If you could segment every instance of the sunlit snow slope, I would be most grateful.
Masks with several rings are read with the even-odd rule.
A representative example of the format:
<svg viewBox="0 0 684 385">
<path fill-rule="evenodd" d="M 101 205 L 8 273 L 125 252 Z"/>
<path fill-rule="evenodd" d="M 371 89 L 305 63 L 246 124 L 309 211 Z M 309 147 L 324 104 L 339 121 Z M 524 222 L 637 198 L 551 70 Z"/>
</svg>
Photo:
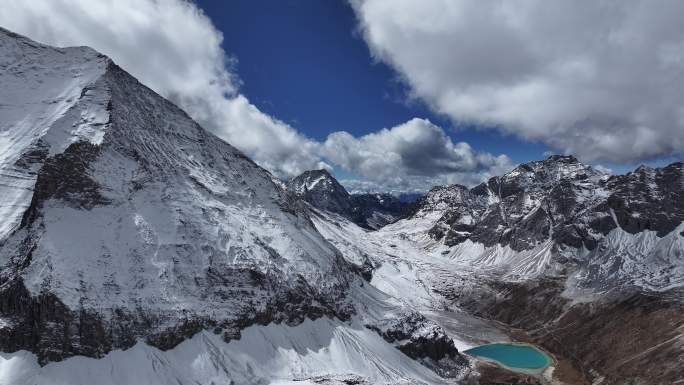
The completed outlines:
<svg viewBox="0 0 684 385">
<path fill-rule="evenodd" d="M 6 238 L 9 233 L 17 227 L 23 214 L 29 206 L 40 163 L 37 158 L 44 157 L 46 153 L 54 154 L 62 151 L 74 141 L 82 140 L 97 144 L 102 141 L 108 118 L 104 98 L 95 96 L 93 91 L 88 91 L 105 72 L 107 60 L 104 56 L 87 47 L 59 49 L 49 48 L 0 29 L 0 113 L 0 198 L 0 240 Z"/>
<path fill-rule="evenodd" d="M 3 219 L 0 237 L 0 296 L 4 301 L 0 339 L 6 349 L 30 349 L 44 362 L 76 354 L 101 356 L 113 348 L 131 346 L 140 338 L 166 349 L 201 329 L 219 327 L 228 339 L 239 335 L 239 329 L 252 323 L 279 320 L 298 322 L 309 316 L 329 315 L 347 318 L 351 309 L 345 298 L 348 285 L 355 277 L 337 250 L 320 236 L 300 204 L 273 182 L 273 177 L 231 146 L 202 129 L 181 110 L 131 77 L 107 58 L 88 48 L 56 48 L 45 46 L 0 29 L 0 208 Z M 47 309 L 39 314 L 30 309 L 35 306 Z"/>
</svg>

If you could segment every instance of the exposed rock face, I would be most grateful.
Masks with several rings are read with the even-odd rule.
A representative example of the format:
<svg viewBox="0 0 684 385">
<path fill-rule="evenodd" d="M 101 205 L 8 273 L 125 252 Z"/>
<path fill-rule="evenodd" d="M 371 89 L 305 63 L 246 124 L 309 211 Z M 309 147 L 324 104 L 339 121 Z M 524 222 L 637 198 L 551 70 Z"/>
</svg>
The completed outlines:
<svg viewBox="0 0 684 385">
<path fill-rule="evenodd" d="M 354 311 L 346 296 L 349 283 L 357 279 L 353 267 L 316 231 L 303 205 L 275 184 L 271 175 L 228 144 L 205 131 L 177 107 L 143 85 L 104 56 L 88 48 L 56 49 L 0 29 L 0 100 L 13 100 L 14 104 L 1 106 L 0 121 L 10 140 L 0 143 L 0 209 L 7 221 L 0 230 L 0 348 L 4 351 L 28 350 L 37 354 L 42 364 L 78 354 L 99 358 L 112 349 L 131 347 L 139 338 L 162 349 L 171 348 L 201 329 L 213 328 L 227 339 L 239 337 L 241 329 L 250 324 L 279 321 L 296 324 L 307 317 L 335 316 L 346 320 Z"/>
<path fill-rule="evenodd" d="M 543 161 L 536 161 L 525 164 L 500 177 L 495 177 L 471 189 L 456 185 L 435 188 L 420 202 L 414 215 L 431 211 L 442 211 L 443 215 L 430 232 L 435 239 L 443 239 L 448 246 L 456 245 L 468 239 L 488 246 L 505 244 L 518 251 L 531 249 L 550 238 L 562 245 L 578 248 L 594 249 L 602 237 L 617 227 L 632 234 L 647 230 L 655 231 L 661 237 L 675 229 L 684 219 L 684 198 L 682 194 L 684 164 L 680 162 L 658 169 L 642 167 L 629 174 L 616 176 L 605 175 L 572 157 L 554 155 Z"/>
<path fill-rule="evenodd" d="M 346 375 L 330 376 L 322 376 L 310 378 L 306 379 L 313 383 L 321 385 L 372 385 L 372 383 L 367 379 L 357 375 L 351 374 Z"/>
<path fill-rule="evenodd" d="M 467 189 L 462 186 L 452 186 L 431 191 L 423 204 L 429 210 L 439 209 L 440 205 L 446 205 L 445 215 L 430 232 L 436 238 L 444 238 L 447 245 L 455 245 L 467 239 L 490 246 L 497 244 L 508 245 L 515 250 L 529 249 L 549 238 L 552 228 L 573 221 L 573 215 L 582 210 L 587 203 L 585 199 L 588 191 L 594 188 L 601 180 L 602 175 L 588 166 L 581 164 L 574 157 L 552 156 L 546 160 L 524 164 L 500 177 L 495 177 L 471 189 Z M 427 210 L 420 206 L 419 211 Z"/>
<path fill-rule="evenodd" d="M 389 194 L 349 194 L 343 186 L 325 169 L 307 171 L 289 181 L 287 185 L 288 190 L 317 208 L 341 215 L 362 227 L 369 229 L 377 229 L 397 220 L 405 215 L 409 203 Z"/>
<path fill-rule="evenodd" d="M 569 156 L 552 156 L 545 160 L 524 164 L 504 175 L 469 189 L 458 185 L 433 188 L 416 206 L 407 223 L 430 223 L 428 234 L 434 242 L 445 246 L 444 254 L 475 264 L 498 265 L 519 279 L 540 275 L 566 276 L 573 271 L 582 270 L 581 279 L 583 285 L 605 289 L 615 285 L 634 285 L 651 289 L 667 288 L 684 281 L 684 239 L 679 235 L 684 217 L 684 198 L 682 194 L 684 183 L 684 163 L 677 162 L 665 167 L 654 169 L 643 167 L 625 175 L 605 175 Z"/>
<path fill-rule="evenodd" d="M 294 193 L 317 208 L 339 214 L 347 215 L 351 212 L 352 206 L 350 201 L 351 197 L 344 187 L 325 169 L 307 171 L 289 181 L 287 185 L 289 191 Z"/>
<path fill-rule="evenodd" d="M 620 227 L 624 230 L 633 234 L 647 230 L 655 231 L 659 237 L 663 237 L 680 225 L 684 218 L 684 163 L 678 162 L 662 168 L 652 168 L 643 166 L 628 174 L 611 177 L 606 184 L 606 189 L 612 193 L 607 200 L 607 206 L 614 213 Z"/>
</svg>

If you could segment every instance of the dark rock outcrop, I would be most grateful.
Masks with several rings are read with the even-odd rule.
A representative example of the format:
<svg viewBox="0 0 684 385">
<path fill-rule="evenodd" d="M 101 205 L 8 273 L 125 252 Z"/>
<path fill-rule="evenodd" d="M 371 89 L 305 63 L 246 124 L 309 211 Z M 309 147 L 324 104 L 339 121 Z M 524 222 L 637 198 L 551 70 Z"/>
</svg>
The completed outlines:
<svg viewBox="0 0 684 385">
<path fill-rule="evenodd" d="M 339 307 L 342 298 L 321 297 L 304 282 L 290 290 L 284 290 L 266 282 L 274 291 L 268 305 L 262 309 L 246 306 L 237 317 L 224 321 L 188 314 L 184 317 L 179 317 L 168 324 L 173 315 L 153 313 L 142 307 L 133 312 L 125 308 L 111 308 L 111 314 L 104 316 L 85 307 L 70 309 L 54 294 L 47 292 L 34 296 L 26 288 L 20 278 L 3 283 L 0 289 L 0 315 L 6 324 L 0 330 L 0 346 L 3 352 L 26 350 L 36 354 L 41 365 L 62 360 L 77 355 L 100 358 L 112 350 L 130 348 L 140 339 L 144 339 L 149 345 L 165 350 L 171 349 L 200 331 L 213 329 L 215 333 L 222 333 L 225 342 L 240 338 L 241 330 L 254 324 L 265 325 L 274 322 L 295 326 L 307 319 L 330 317 L 346 320 L 354 313 L 353 306 Z"/>
<path fill-rule="evenodd" d="M 411 312 L 400 315 L 396 318 L 385 320 L 378 324 L 366 326 L 377 332 L 387 341 L 396 345 L 398 349 L 408 356 L 417 360 L 443 377 L 450 378 L 463 376 L 463 371 L 467 366 L 467 361 L 458 351 L 453 341 L 440 326 L 429 320 L 419 313 Z"/>
<path fill-rule="evenodd" d="M 307 171 L 289 181 L 287 185 L 287 189 L 317 208 L 339 214 L 347 215 L 351 212 L 352 206 L 350 201 L 351 197 L 344 187 L 325 169 Z"/>
</svg>

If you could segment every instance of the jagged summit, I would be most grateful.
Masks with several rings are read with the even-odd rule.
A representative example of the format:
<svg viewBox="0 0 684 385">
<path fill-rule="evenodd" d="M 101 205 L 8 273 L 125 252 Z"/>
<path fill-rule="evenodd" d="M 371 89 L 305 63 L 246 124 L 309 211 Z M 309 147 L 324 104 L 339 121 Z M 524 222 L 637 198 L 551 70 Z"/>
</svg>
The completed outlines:
<svg viewBox="0 0 684 385">
<path fill-rule="evenodd" d="M 0 217 L 4 218 L 0 226 L 0 242 L 17 227 L 31 200 L 31 190 L 43 158 L 63 152 L 74 141 L 83 141 L 97 144 L 102 140 L 109 119 L 104 88 L 98 92 L 94 89 L 102 86 L 102 82 L 97 82 L 105 73 L 111 60 L 87 47 L 68 48 L 55 48 L 38 43 L 4 29 L 0 29 L 0 101 L 0 113 L 2 117 L 3 138 L 0 142 L 0 199 Z"/>
<path fill-rule="evenodd" d="M 573 156 L 553 155 L 544 160 L 528 162 L 520 165 L 511 171 L 499 177 L 492 178 L 486 183 L 492 188 L 501 190 L 500 196 L 505 196 L 509 193 L 517 191 L 521 188 L 529 187 L 536 188 L 549 188 L 562 181 L 569 180 L 580 180 L 603 177 L 605 174 L 586 164 L 580 162 Z"/>
<path fill-rule="evenodd" d="M 624 175 L 608 175 L 580 162 L 576 158 L 568 156 L 552 156 L 544 160 L 525 163 L 499 177 L 494 177 L 483 183 L 470 189 L 457 185 L 434 188 L 418 203 L 409 220 L 431 223 L 429 233 L 433 239 L 449 247 L 454 247 L 468 242 L 489 247 L 506 247 L 516 253 L 533 252 L 548 256 L 545 248 L 584 250 L 592 251 L 594 261 L 607 260 L 609 251 L 617 246 L 607 246 L 614 229 L 631 235 L 651 231 L 656 237 L 675 237 L 674 230 L 684 221 L 684 174 L 681 162 L 658 168 L 641 167 Z M 636 264 L 646 269 L 659 269 L 679 271 L 681 265 L 668 257 L 652 257 L 661 249 L 650 246 L 624 254 L 626 260 L 610 258 L 613 264 L 625 264 L 620 268 L 606 269 L 600 274 L 591 274 L 597 282 L 616 279 L 627 279 L 648 274 L 620 271 L 632 265 L 631 259 L 652 260 L 647 264 Z M 657 286 L 670 279 L 670 275 L 650 275 L 649 285 Z M 549 262 L 528 258 L 525 263 L 540 263 L 531 270 L 538 273 L 549 266 Z"/>
<path fill-rule="evenodd" d="M 552 238 L 578 246 L 583 244 L 590 249 L 595 246 L 598 234 L 604 234 L 618 226 L 633 233 L 640 227 L 653 229 L 661 233 L 671 231 L 681 220 L 678 208 L 673 211 L 674 204 L 671 199 L 657 203 L 654 197 L 658 196 L 679 198 L 677 187 L 681 182 L 681 170 L 676 163 L 661 169 L 640 168 L 624 176 L 610 176 L 580 162 L 575 157 L 555 155 L 544 160 L 525 163 L 500 177 L 493 177 L 486 182 L 468 190 L 459 186 L 432 190 L 426 197 L 418 211 L 435 211 L 446 205 L 447 218 L 434 228 L 433 234 L 438 237 L 444 236 L 444 223 L 450 222 L 451 232 L 459 235 L 452 240 L 457 242 L 473 236 L 485 244 L 504 244 L 519 249 L 532 247 L 547 238 L 550 231 Z M 648 202 L 649 208 L 641 215 L 653 218 L 646 224 L 635 219 L 633 213 L 625 214 L 623 206 L 642 207 Z M 468 207 L 468 223 L 474 221 L 473 233 L 465 230 L 463 220 L 455 217 L 454 210 L 458 211 Z M 658 220 L 659 212 L 672 212 L 668 220 Z M 453 194 L 443 194 L 451 190 L 458 191 L 456 200 Z M 643 197 L 633 196 L 638 190 Z M 454 231 L 454 223 L 460 229 Z M 669 191 L 660 192 L 663 188 Z"/>
<path fill-rule="evenodd" d="M 287 186 L 289 190 L 293 192 L 316 207 L 336 213 L 343 214 L 351 211 L 350 196 L 344 187 L 325 169 L 307 171 L 289 181 Z"/>
<path fill-rule="evenodd" d="M 458 184 L 451 184 L 453 185 L 441 186 L 436 186 L 432 188 L 422 197 L 413 204 L 413 212 L 410 214 L 415 215 L 417 211 L 432 212 L 446 210 L 451 207 L 464 203 L 471 196 L 468 187 Z"/>
<path fill-rule="evenodd" d="M 591 178 L 598 180 L 606 175 L 580 162 L 574 156 L 558 155 L 553 155 L 544 160 L 527 162 L 500 176 L 496 176 L 471 188 L 458 184 L 443 186 L 435 186 L 420 200 L 414 209 L 413 214 L 426 211 L 434 212 L 448 209 L 458 205 L 474 205 L 482 209 L 507 197 L 524 191 L 528 194 L 542 194 L 556 185 L 568 181 L 580 181 Z"/>
<path fill-rule="evenodd" d="M 316 170 L 308 170 L 294 178 L 289 182 L 297 192 L 303 193 L 305 191 L 309 191 L 317 189 L 321 189 L 332 188 L 346 191 L 330 173 L 327 169 L 320 169 Z"/>
</svg>

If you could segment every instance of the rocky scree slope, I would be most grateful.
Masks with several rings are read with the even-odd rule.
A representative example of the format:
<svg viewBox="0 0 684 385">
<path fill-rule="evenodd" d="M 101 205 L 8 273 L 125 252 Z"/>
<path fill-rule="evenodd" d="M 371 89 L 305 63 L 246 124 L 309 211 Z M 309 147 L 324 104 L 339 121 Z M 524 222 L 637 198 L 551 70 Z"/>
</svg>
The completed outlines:
<svg viewBox="0 0 684 385">
<path fill-rule="evenodd" d="M 409 203 L 391 194 L 383 193 L 350 194 L 326 169 L 306 171 L 288 182 L 287 189 L 313 206 L 318 209 L 340 214 L 363 228 L 375 230 L 404 217 L 408 211 Z"/>
<path fill-rule="evenodd" d="M 326 315 L 347 319 L 353 311 L 346 295 L 350 282 L 356 279 L 347 262 L 315 229 L 302 205 L 274 183 L 274 178 L 234 148 L 201 128 L 179 108 L 143 85 L 104 56 L 87 47 L 54 49 L 0 28 L 0 216 L 0 345 L 4 351 L 28 350 L 37 354 L 41 364 L 78 354 L 99 358 L 112 349 L 132 347 L 139 338 L 165 350 L 202 329 L 211 328 L 226 339 L 236 338 L 246 325 L 278 321 L 296 324 L 307 317 L 315 318 Z"/>
</svg>

